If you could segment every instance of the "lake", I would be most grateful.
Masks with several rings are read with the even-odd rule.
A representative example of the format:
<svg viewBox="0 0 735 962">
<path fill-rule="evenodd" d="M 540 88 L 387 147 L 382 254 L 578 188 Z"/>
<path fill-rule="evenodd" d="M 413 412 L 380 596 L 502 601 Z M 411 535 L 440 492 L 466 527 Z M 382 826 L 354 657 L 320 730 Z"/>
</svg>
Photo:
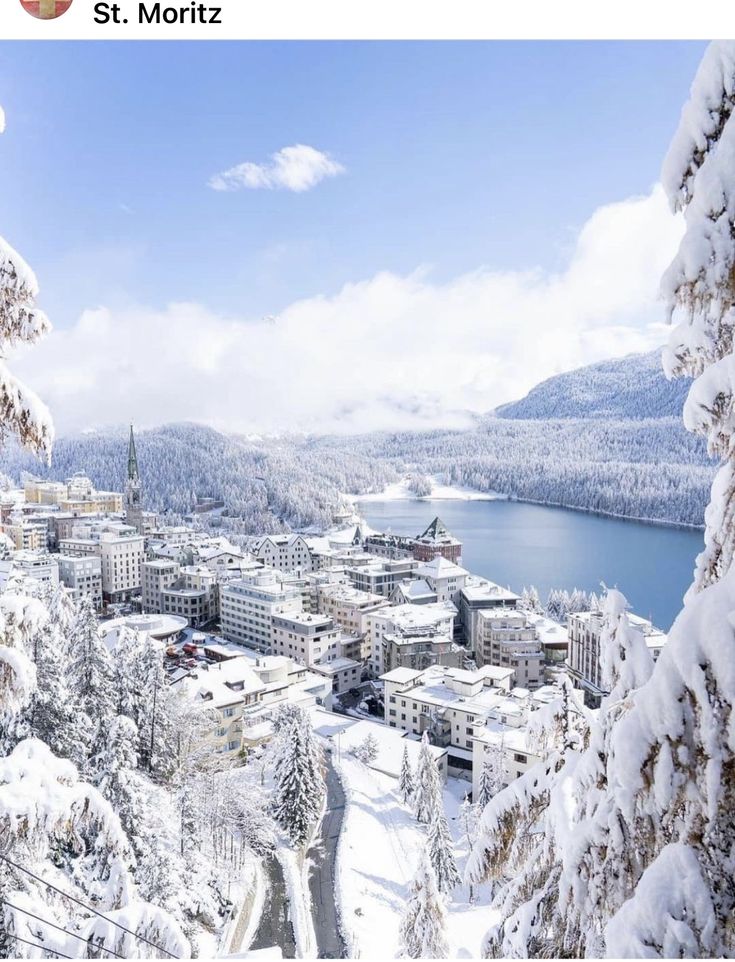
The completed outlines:
<svg viewBox="0 0 735 962">
<path fill-rule="evenodd" d="M 622 590 L 634 611 L 667 631 L 681 608 L 683 595 L 691 583 L 695 557 L 703 545 L 703 532 L 611 518 L 567 509 L 510 501 L 395 500 L 358 502 L 358 510 L 373 529 L 417 536 L 437 514 L 450 531 L 463 542 L 462 564 L 465 568 L 518 592 L 525 586 L 535 585 L 544 603 L 551 587 L 600 592 L 600 583 Z"/>
</svg>

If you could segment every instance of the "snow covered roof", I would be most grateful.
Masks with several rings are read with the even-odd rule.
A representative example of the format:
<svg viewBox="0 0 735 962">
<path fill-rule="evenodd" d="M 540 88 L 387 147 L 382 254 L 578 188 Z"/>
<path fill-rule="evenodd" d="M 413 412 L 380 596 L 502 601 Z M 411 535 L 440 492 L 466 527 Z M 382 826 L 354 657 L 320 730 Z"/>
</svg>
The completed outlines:
<svg viewBox="0 0 735 962">
<path fill-rule="evenodd" d="M 392 669 L 392 670 L 385 674 L 381 675 L 381 680 L 403 684 L 419 678 L 424 672 L 403 667 Z"/>
<path fill-rule="evenodd" d="M 423 541 L 447 543 L 460 543 L 450 533 L 439 517 L 437 515 L 421 535 L 417 536 L 417 540 Z"/>
<path fill-rule="evenodd" d="M 441 579 L 466 577 L 468 574 L 467 570 L 440 555 L 431 561 L 418 566 L 416 570 L 416 574 L 424 578 Z"/>
</svg>

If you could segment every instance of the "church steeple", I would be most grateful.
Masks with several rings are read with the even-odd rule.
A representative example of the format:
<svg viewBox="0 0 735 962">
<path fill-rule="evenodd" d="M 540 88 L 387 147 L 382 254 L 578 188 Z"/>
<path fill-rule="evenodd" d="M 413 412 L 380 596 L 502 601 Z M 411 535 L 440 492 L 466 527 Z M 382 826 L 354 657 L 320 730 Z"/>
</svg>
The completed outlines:
<svg viewBox="0 0 735 962">
<path fill-rule="evenodd" d="M 125 488 L 126 521 L 142 534 L 144 530 L 144 525 L 142 507 L 142 489 L 139 472 L 133 427 L 131 423 L 129 442 L 128 457 L 127 478 Z"/>
<path fill-rule="evenodd" d="M 131 422 L 130 430 L 128 460 L 128 481 L 139 481 L 139 474 L 133 427 Z"/>
</svg>

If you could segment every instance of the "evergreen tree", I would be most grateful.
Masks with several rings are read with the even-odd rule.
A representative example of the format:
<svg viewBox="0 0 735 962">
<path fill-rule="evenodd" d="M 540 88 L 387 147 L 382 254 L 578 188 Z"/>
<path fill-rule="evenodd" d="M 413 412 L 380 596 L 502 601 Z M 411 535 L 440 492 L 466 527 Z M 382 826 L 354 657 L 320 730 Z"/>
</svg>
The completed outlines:
<svg viewBox="0 0 735 962">
<path fill-rule="evenodd" d="M 90 721 L 92 748 L 95 753 L 102 747 L 107 731 L 107 727 L 116 714 L 116 700 L 114 692 L 114 674 L 112 662 L 108 649 L 100 636 L 96 615 L 90 599 L 85 597 L 81 600 L 71 632 L 67 676 L 69 688 Z"/>
<path fill-rule="evenodd" d="M 422 737 L 417 763 L 416 784 L 413 800 L 414 810 L 418 822 L 428 824 L 436 807 L 441 803 L 441 783 L 438 768 L 430 749 L 428 735 L 425 731 Z"/>
<path fill-rule="evenodd" d="M 505 759 L 502 746 L 492 743 L 485 746 L 478 790 L 478 797 L 476 801 L 481 811 L 501 789 L 506 777 Z"/>
<path fill-rule="evenodd" d="M 321 811 L 325 789 L 321 768 L 321 753 L 315 738 L 308 715 L 303 709 L 299 708 L 292 716 L 282 739 L 282 748 L 276 763 L 274 803 L 275 818 L 286 831 L 296 845 L 302 846 L 308 839 Z"/>
<path fill-rule="evenodd" d="M 427 841 L 427 848 L 436 879 L 439 892 L 448 893 L 461 882 L 454 855 L 454 846 L 450 833 L 443 805 L 439 804 L 433 812 L 429 826 Z"/>
<path fill-rule="evenodd" d="M 449 954 L 446 912 L 428 852 L 424 849 L 409 891 L 409 898 L 400 925 L 399 956 L 407 958 L 446 958 Z"/>
<path fill-rule="evenodd" d="M 366 765 L 370 765 L 377 757 L 379 750 L 379 745 L 375 736 L 370 732 L 363 741 L 353 749 L 353 754 Z"/>
<path fill-rule="evenodd" d="M 138 829 L 141 817 L 141 796 L 135 773 L 138 762 L 138 730 L 134 722 L 126 716 L 120 715 L 111 721 L 107 728 L 106 740 L 94 762 L 96 785 L 119 816 L 124 829 L 128 835 L 134 834 Z"/>
<path fill-rule="evenodd" d="M 172 733 L 170 725 L 171 717 L 167 710 L 168 689 L 163 662 L 163 649 L 159 642 L 147 636 L 143 643 L 138 665 L 139 689 L 141 696 L 138 701 L 137 724 L 139 732 L 139 753 L 142 764 L 149 770 L 162 774 L 169 764 Z"/>
<path fill-rule="evenodd" d="M 402 799 L 407 805 L 411 800 L 415 791 L 414 777 L 409 758 L 407 746 L 404 745 L 400 772 L 398 789 Z"/>
<path fill-rule="evenodd" d="M 4 239 L 0 238 L 0 359 L 7 357 L 9 350 L 20 344 L 33 344 L 48 333 L 51 327 L 46 315 L 34 305 L 39 289 L 33 271 L 23 259 Z M 54 434 L 53 426 L 49 411 L 37 395 L 11 374 L 4 360 L 0 360 L 0 440 L 10 433 L 16 434 L 23 445 L 35 453 L 49 457 Z"/>
</svg>

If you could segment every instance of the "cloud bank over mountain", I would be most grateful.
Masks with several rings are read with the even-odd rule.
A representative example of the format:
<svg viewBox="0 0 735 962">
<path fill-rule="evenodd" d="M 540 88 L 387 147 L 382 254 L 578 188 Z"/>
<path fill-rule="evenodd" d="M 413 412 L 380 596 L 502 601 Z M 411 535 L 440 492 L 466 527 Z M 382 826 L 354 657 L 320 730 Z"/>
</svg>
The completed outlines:
<svg viewBox="0 0 735 962">
<path fill-rule="evenodd" d="M 553 274 L 536 268 L 501 272 L 485 266 L 445 281 L 436 281 L 427 267 L 404 276 L 386 271 L 316 297 L 295 301 L 278 315 L 261 320 L 218 315 L 203 304 L 173 303 L 161 309 L 143 305 L 117 310 L 102 306 L 89 307 L 71 328 L 55 331 L 43 344 L 15 361 L 18 373 L 32 383 L 54 412 L 60 431 L 79 430 L 130 419 L 143 426 L 187 419 L 234 431 L 352 432 L 464 425 L 470 413 L 479 413 L 521 396 L 545 378 L 599 360 L 652 349 L 665 340 L 664 311 L 658 297 L 658 280 L 675 252 L 683 228 L 670 213 L 658 185 L 649 194 L 598 208 L 578 232 L 566 268 Z"/>
</svg>

